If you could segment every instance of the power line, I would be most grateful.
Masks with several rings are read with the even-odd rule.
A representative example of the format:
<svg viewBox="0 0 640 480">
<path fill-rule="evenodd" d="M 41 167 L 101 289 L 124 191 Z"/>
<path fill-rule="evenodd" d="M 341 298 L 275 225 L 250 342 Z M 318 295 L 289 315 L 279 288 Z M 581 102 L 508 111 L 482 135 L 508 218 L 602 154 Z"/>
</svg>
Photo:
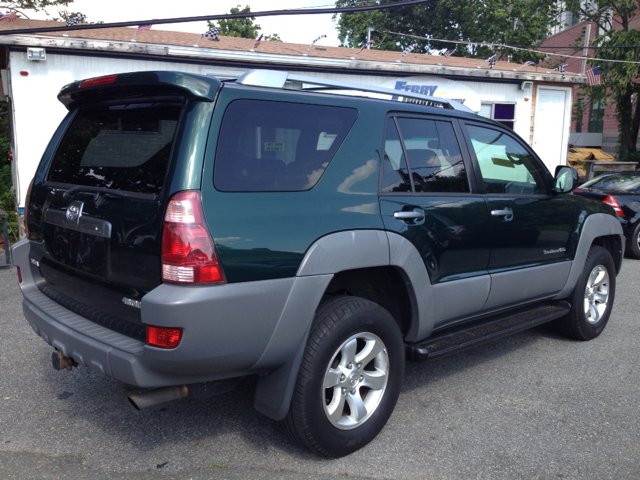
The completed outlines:
<svg viewBox="0 0 640 480">
<path fill-rule="evenodd" d="M 164 19 L 152 19 L 136 21 L 118 22 L 95 24 L 81 24 L 73 26 L 15 29 L 11 30 L 0 30 L 0 35 L 40 33 L 111 28 L 128 27 L 136 27 L 140 25 L 150 24 L 157 25 L 175 23 L 185 23 L 201 21 L 224 20 L 258 17 L 321 14 L 352 13 L 366 11 L 405 7 L 434 2 L 439 0 L 406 0 L 393 3 L 349 7 L 310 9 L 292 9 L 257 12 L 235 13 L 216 15 L 188 17 L 180 17 Z"/>
<path fill-rule="evenodd" d="M 631 64 L 640 64 L 640 62 L 610 59 L 601 59 L 597 58 L 556 53 L 539 51 L 526 47 L 521 47 L 497 43 L 475 42 L 455 40 L 449 40 L 406 34 L 395 32 L 386 31 L 376 28 L 377 33 L 395 35 L 405 37 L 436 42 L 482 46 L 494 49 L 501 48 L 540 54 L 540 55 L 553 56 L 598 62 L 626 63 Z M 576 48 L 576 50 L 580 50 L 583 48 Z M 617 47 L 608 47 L 611 48 L 619 48 Z M 574 47 L 566 47 L 570 48 Z"/>
<path fill-rule="evenodd" d="M 544 49 L 570 49 L 581 50 L 585 48 L 590 49 L 612 49 L 616 48 L 627 49 L 633 48 L 635 49 L 640 48 L 640 45 L 624 46 L 586 46 L 588 47 L 574 45 L 568 46 L 539 46 L 513 45 L 512 47 L 527 49 L 529 48 Z"/>
</svg>

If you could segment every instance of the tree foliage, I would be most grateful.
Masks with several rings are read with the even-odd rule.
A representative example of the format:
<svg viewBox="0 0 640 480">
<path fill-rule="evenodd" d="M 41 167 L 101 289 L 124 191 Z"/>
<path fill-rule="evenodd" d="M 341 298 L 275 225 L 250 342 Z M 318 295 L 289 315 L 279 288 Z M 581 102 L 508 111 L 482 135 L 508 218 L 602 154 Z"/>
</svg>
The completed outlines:
<svg viewBox="0 0 640 480">
<path fill-rule="evenodd" d="M 225 36 L 248 38 L 256 38 L 259 34 L 261 27 L 255 23 L 255 17 L 249 17 L 247 18 L 243 18 L 223 20 L 218 21 L 220 29 L 220 35 Z M 233 7 L 230 9 L 230 13 L 250 13 L 250 7 L 248 5 L 241 9 L 239 4 L 237 7 Z"/>
<path fill-rule="evenodd" d="M 0 101 L 0 206 L 6 213 L 7 224 L 10 244 L 18 240 L 18 226 L 16 210 L 15 194 L 12 187 L 11 164 L 9 153 L 11 147 L 8 135 L 8 120 L 7 103 Z M 0 236 L 2 235 L 1 224 L 0 225 Z"/>
<path fill-rule="evenodd" d="M 577 0 L 565 1 L 568 10 L 580 16 L 581 19 L 594 21 L 600 33 L 591 42 L 592 46 L 606 47 L 595 50 L 594 59 L 589 62 L 591 66 L 601 68 L 602 85 L 586 86 L 579 95 L 588 99 L 605 97 L 607 103 L 615 106 L 620 135 L 618 143 L 618 154 L 621 159 L 640 162 L 640 154 L 637 150 L 637 143 L 640 126 L 640 102 L 637 98 L 640 94 L 640 64 L 627 62 L 640 62 L 640 48 L 615 48 L 636 46 L 640 45 L 640 32 L 636 23 L 640 18 L 633 18 L 640 16 L 640 0 L 594 0 L 583 4 Z M 623 62 L 611 62 L 617 60 Z"/>
<path fill-rule="evenodd" d="M 44 10 L 49 7 L 58 6 L 67 6 L 74 1 L 72 0 L 17 0 L 13 1 L 0 1 L 0 9 L 2 9 L 21 14 L 24 17 L 29 18 L 25 11 L 25 10 L 40 11 Z"/>
<path fill-rule="evenodd" d="M 536 45 L 547 36 L 549 26 L 555 24 L 558 12 L 555 1 L 547 0 L 473 0 L 466 2 L 455 0 L 441 0 L 437 2 L 409 7 L 345 14 L 337 18 L 338 36 L 342 46 L 359 47 L 367 41 L 367 28 L 374 25 L 379 31 L 371 34 L 376 47 L 385 50 L 401 50 L 416 42 L 421 49 L 429 51 L 456 48 L 455 56 L 487 58 L 495 53 L 501 53 L 503 58 L 510 54 L 514 61 L 537 60 L 542 56 L 527 52 L 507 51 L 476 45 L 466 45 L 428 40 L 417 40 L 413 38 L 379 33 L 380 31 L 395 32 L 423 37 L 470 42 L 479 42 L 518 45 Z M 361 0 L 336 0 L 336 7 L 346 7 L 372 3 Z M 391 3 L 398 0 L 377 0 L 378 4 Z"/>
<path fill-rule="evenodd" d="M 255 17 L 246 17 L 248 18 L 227 19 L 219 20 L 218 25 L 220 28 L 220 36 L 226 36 L 256 39 L 260 34 L 261 29 L 260 25 L 255 23 Z M 240 8 L 240 4 L 236 7 L 232 7 L 229 13 L 251 13 L 250 5 L 246 5 L 244 8 Z M 265 34 L 264 39 L 270 41 L 282 41 L 277 33 L 266 35 Z M 210 28 L 215 26 L 212 22 L 208 22 Z"/>
</svg>

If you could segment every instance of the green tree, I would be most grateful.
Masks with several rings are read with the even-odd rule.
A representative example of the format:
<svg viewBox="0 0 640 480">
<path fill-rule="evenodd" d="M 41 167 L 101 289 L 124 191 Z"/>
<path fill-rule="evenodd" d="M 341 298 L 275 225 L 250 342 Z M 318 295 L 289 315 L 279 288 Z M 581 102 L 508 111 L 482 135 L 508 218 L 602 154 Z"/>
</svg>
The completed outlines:
<svg viewBox="0 0 640 480">
<path fill-rule="evenodd" d="M 259 35 L 260 25 L 255 24 L 255 17 L 249 17 L 247 18 L 243 18 L 223 20 L 219 20 L 220 31 L 220 35 L 225 36 L 248 38 L 255 38 Z M 237 7 L 233 7 L 230 9 L 230 13 L 250 13 L 250 8 L 248 5 L 241 9 L 239 4 Z"/>
<path fill-rule="evenodd" d="M 255 23 L 255 17 L 249 17 L 243 18 L 221 20 L 218 21 L 221 36 L 228 36 L 254 39 L 258 37 L 261 29 L 260 25 Z M 230 9 L 230 13 L 250 13 L 251 11 L 250 6 L 248 5 L 241 9 L 239 4 L 237 7 L 233 7 Z M 270 41 L 282 41 L 277 33 L 269 35 L 265 35 L 263 39 Z M 213 22 L 208 22 L 209 28 L 211 28 L 215 26 Z"/>
<path fill-rule="evenodd" d="M 26 0 L 4 1 L 0 1 L 0 9 L 4 9 L 13 12 L 18 13 L 25 18 L 29 18 L 25 12 L 26 10 L 39 11 L 44 10 L 49 7 L 58 6 L 67 6 L 74 1 L 72 0 Z"/>
<path fill-rule="evenodd" d="M 0 208 L 6 212 L 8 230 L 10 243 L 18 240 L 18 225 L 17 221 L 15 197 L 12 187 L 11 164 L 11 160 L 9 156 L 9 152 L 11 148 L 8 136 L 8 120 L 7 103 L 0 101 Z M 0 235 L 2 235 L 1 224 L 0 225 Z"/>
<path fill-rule="evenodd" d="M 264 38 L 267 41 L 272 41 L 283 42 L 277 33 L 273 33 L 275 34 L 265 35 Z"/>
<path fill-rule="evenodd" d="M 584 4 L 576 0 L 565 1 L 568 10 L 580 16 L 581 19 L 595 22 L 600 33 L 591 42 L 592 46 L 604 47 L 595 50 L 594 60 L 589 62 L 592 67 L 598 67 L 601 72 L 602 85 L 586 86 L 578 95 L 588 100 L 604 97 L 608 104 L 614 104 L 620 134 L 618 142 L 618 156 L 624 160 L 640 162 L 640 154 L 637 150 L 637 144 L 640 127 L 640 102 L 638 98 L 640 91 L 640 64 L 631 62 L 640 62 L 640 30 L 632 23 L 640 13 L 640 0 L 593 0 Z"/>
<path fill-rule="evenodd" d="M 549 0 L 472 0 L 466 3 L 455 0 L 442 0 L 423 5 L 340 15 L 334 17 L 337 23 L 341 45 L 348 47 L 359 47 L 366 42 L 368 26 L 376 27 L 378 31 L 371 34 L 377 48 L 388 50 L 401 50 L 415 42 L 421 47 L 413 52 L 456 48 L 455 56 L 487 58 L 499 51 L 504 57 L 508 53 L 515 61 L 538 60 L 542 57 L 529 52 L 513 51 L 504 52 L 484 46 L 459 44 L 429 40 L 417 40 L 413 38 L 379 33 L 386 31 L 425 37 L 468 42 L 484 42 L 517 45 L 536 45 L 548 35 L 549 26 L 556 24 L 557 10 L 556 3 Z M 361 0 L 336 0 L 336 7 L 346 7 L 372 3 Z M 391 3 L 397 0 L 377 0 L 378 4 Z"/>
</svg>

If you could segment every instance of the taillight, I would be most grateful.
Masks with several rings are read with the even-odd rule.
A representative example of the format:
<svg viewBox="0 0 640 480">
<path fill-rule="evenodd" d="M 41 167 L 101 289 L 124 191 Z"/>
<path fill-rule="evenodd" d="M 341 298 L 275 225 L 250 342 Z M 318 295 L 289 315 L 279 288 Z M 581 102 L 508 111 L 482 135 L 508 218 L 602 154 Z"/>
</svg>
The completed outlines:
<svg viewBox="0 0 640 480">
<path fill-rule="evenodd" d="M 28 222 L 28 218 L 29 202 L 30 197 L 34 181 L 34 179 L 33 178 L 29 185 L 26 195 L 25 200 L 25 205 L 23 219 L 24 226 L 25 232 L 26 237 L 29 238 Z"/>
<path fill-rule="evenodd" d="M 22 283 L 22 279 L 21 270 L 19 266 L 17 268 L 17 274 L 19 283 Z"/>
<path fill-rule="evenodd" d="M 101 85 L 114 83 L 117 79 L 117 75 L 113 74 L 114 75 L 110 75 L 92 78 L 85 80 L 80 84 L 80 88 L 84 88 L 88 87 Z"/>
<path fill-rule="evenodd" d="M 203 217 L 199 191 L 183 191 L 175 194 L 170 200 L 166 209 L 163 228 L 162 251 L 162 281 L 183 284 L 225 283 L 224 273 L 219 263 L 213 240 L 209 232 Z"/>
<path fill-rule="evenodd" d="M 183 330 L 180 328 L 160 327 L 149 325 L 147 325 L 147 345 L 163 348 L 176 348 L 179 344 L 181 340 Z"/>
<path fill-rule="evenodd" d="M 610 195 L 603 199 L 603 202 L 613 207 L 616 212 L 619 216 L 623 218 L 624 214 L 622 209 L 616 200 L 613 196 Z"/>
</svg>

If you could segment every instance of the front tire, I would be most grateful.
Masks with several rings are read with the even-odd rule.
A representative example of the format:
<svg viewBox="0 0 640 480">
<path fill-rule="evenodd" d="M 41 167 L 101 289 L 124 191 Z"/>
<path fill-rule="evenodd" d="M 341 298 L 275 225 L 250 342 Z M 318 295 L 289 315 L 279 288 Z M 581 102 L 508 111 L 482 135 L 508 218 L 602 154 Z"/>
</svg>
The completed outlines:
<svg viewBox="0 0 640 480">
<path fill-rule="evenodd" d="M 310 450 L 325 456 L 334 457 L 347 455 L 368 444 L 382 429 L 393 411 L 399 395 L 404 367 L 404 347 L 401 333 L 397 324 L 388 312 L 373 302 L 356 297 L 340 296 L 324 299 L 317 312 L 305 352 L 295 388 L 291 406 L 285 421 L 285 427 L 290 435 Z"/>
<path fill-rule="evenodd" d="M 626 252 L 627 251 L 629 256 L 636 259 L 640 259 L 640 221 L 638 221 L 634 227 L 632 232 L 628 239 Z"/>
<path fill-rule="evenodd" d="M 572 307 L 569 314 L 555 321 L 555 324 L 560 332 L 571 338 L 584 341 L 594 339 L 602 333 L 609 319 L 615 296 L 615 266 L 609 251 L 602 247 L 593 245 L 588 253 L 583 271 L 570 298 Z"/>
</svg>

